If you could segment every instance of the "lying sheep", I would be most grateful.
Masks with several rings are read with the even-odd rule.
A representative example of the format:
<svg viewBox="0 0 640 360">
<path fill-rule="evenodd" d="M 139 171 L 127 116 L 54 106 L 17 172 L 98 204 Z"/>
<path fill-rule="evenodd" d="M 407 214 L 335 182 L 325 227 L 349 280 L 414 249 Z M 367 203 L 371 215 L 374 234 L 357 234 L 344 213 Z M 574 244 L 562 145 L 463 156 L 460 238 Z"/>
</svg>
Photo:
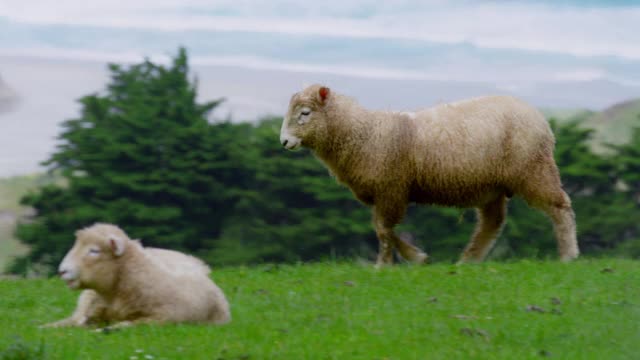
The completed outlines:
<svg viewBox="0 0 640 360">
<path fill-rule="evenodd" d="M 69 326 L 84 326 L 114 323 L 113 328 L 142 323 L 186 322 L 223 324 L 231 320 L 228 302 L 223 293 L 209 277 L 210 269 L 199 259 L 174 251 L 161 249 L 145 248 L 137 241 L 129 239 L 126 233 L 116 226 L 108 224 L 96 224 L 90 227 L 77 231 L 75 244 L 63 260 L 59 267 L 59 274 L 71 289 L 85 289 L 80 295 L 77 306 L 71 317 L 44 326 L 50 327 Z"/>
<path fill-rule="evenodd" d="M 514 195 L 520 195 L 532 206 L 544 211 L 553 220 L 560 258 L 567 261 L 578 256 L 574 215 L 569 197 L 562 189 L 558 170 L 553 157 L 555 139 L 546 120 L 540 112 L 518 99 L 504 96 L 483 97 L 441 105 L 417 112 L 368 111 L 350 98 L 335 93 L 320 85 L 313 85 L 293 95 L 281 129 L 280 142 L 289 150 L 302 146 L 310 148 L 340 182 L 348 186 L 358 199 L 373 208 L 373 221 L 380 245 L 377 266 L 393 262 L 393 248 L 397 249 L 402 257 L 420 263 L 426 261 L 427 255 L 418 248 L 396 236 L 393 229 L 402 219 L 410 202 L 448 206 L 477 208 L 478 222 L 474 233 L 461 258 L 461 262 L 482 261 L 491 248 L 505 221 L 507 199 Z"/>
</svg>

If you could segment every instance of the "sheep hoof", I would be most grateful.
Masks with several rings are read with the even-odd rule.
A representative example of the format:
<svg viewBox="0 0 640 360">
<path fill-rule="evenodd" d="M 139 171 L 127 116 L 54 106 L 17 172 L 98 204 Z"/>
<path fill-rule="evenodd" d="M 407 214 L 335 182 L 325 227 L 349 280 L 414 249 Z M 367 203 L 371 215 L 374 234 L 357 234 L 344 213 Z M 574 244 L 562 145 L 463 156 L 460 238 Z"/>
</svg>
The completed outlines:
<svg viewBox="0 0 640 360">
<path fill-rule="evenodd" d="M 383 262 L 377 261 L 374 267 L 377 271 L 378 270 L 382 269 L 386 267 L 393 266 L 393 263 L 391 262 Z"/>
<path fill-rule="evenodd" d="M 100 333 L 107 335 L 115 331 L 119 330 L 121 329 L 111 326 L 108 326 L 104 327 L 95 329 L 95 332 Z"/>
<path fill-rule="evenodd" d="M 566 263 L 570 262 L 574 260 L 578 257 L 579 254 L 577 252 L 575 253 L 571 253 L 562 255 L 560 259 L 562 263 L 563 262 Z"/>
<path fill-rule="evenodd" d="M 457 261 L 459 262 L 456 262 L 456 266 L 459 266 L 467 264 L 477 264 L 483 262 L 483 259 L 479 258 L 467 257 L 462 257 L 462 258 Z"/>
<path fill-rule="evenodd" d="M 428 263 L 428 258 L 429 258 L 427 254 L 423 252 L 419 252 L 418 254 L 414 255 L 411 261 L 417 264 L 424 264 Z"/>
</svg>

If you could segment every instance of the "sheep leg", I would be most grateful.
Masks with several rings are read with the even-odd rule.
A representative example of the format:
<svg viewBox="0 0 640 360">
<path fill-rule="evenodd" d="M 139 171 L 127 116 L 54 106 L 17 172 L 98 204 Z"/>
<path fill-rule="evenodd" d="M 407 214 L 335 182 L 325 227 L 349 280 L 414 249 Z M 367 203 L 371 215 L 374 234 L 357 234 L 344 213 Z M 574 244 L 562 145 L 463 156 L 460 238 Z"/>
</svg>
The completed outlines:
<svg viewBox="0 0 640 360">
<path fill-rule="evenodd" d="M 38 328 L 53 328 L 64 327 L 83 326 L 82 321 L 71 316 L 67 318 L 53 322 L 38 326 L 40 327 Z"/>
<path fill-rule="evenodd" d="M 561 260 L 566 262 L 577 258 L 579 254 L 579 249 L 576 236 L 576 230 L 575 215 L 571 205 L 571 201 L 569 197 L 562 188 L 558 170 L 553 161 L 545 164 L 541 171 L 535 171 L 531 173 L 538 175 L 531 179 L 524 187 L 522 195 L 529 205 L 534 207 L 546 213 L 550 218 L 554 225 L 554 231 L 557 242 L 558 251 Z"/>
<path fill-rule="evenodd" d="M 41 328 L 60 327 L 81 327 L 89 325 L 92 320 L 96 320 L 105 307 L 104 302 L 94 290 L 83 290 L 79 297 L 76 308 L 71 316 L 67 318 L 40 326 Z"/>
<path fill-rule="evenodd" d="M 390 211 L 384 212 L 379 206 L 374 209 L 374 225 L 379 243 L 379 251 L 376 263 L 376 267 L 381 267 L 387 264 L 393 264 L 393 248 L 395 247 L 403 258 L 416 263 L 424 263 L 427 259 L 427 254 L 417 247 L 399 238 L 395 233 L 393 229 L 403 216 L 405 212 Z M 396 207 L 398 210 L 400 207 Z"/>
<path fill-rule="evenodd" d="M 153 318 L 140 318 L 133 320 L 128 320 L 115 323 L 115 324 L 95 329 L 96 332 L 107 332 L 126 328 L 137 325 L 150 324 L 156 324 L 162 322 L 158 320 Z"/>
<path fill-rule="evenodd" d="M 407 260 L 418 264 L 422 264 L 426 262 L 428 258 L 428 255 L 416 246 L 406 241 L 399 237 L 394 233 L 391 234 L 394 241 L 395 246 L 399 253 L 403 258 Z"/>
<path fill-rule="evenodd" d="M 542 205 L 533 205 L 546 213 L 550 218 L 554 225 L 554 232 L 557 242 L 558 251 L 561 261 L 568 262 L 578 257 L 579 251 L 576 235 L 575 215 L 571 205 L 571 202 L 568 196 L 564 191 L 560 190 L 555 201 L 549 202 Z"/>
<path fill-rule="evenodd" d="M 393 264 L 393 244 L 389 234 L 389 229 L 381 228 L 383 229 L 376 229 L 377 236 L 379 243 L 379 249 L 377 258 L 376 263 L 376 267 L 380 268 L 385 265 Z"/>
<path fill-rule="evenodd" d="M 507 201 L 506 196 L 501 194 L 498 198 L 477 209 L 477 215 L 478 221 L 473 235 L 470 242 L 465 249 L 460 259 L 459 263 L 477 262 L 482 262 L 491 249 L 504 224 L 506 216 L 506 207 Z"/>
<path fill-rule="evenodd" d="M 135 325 L 133 321 L 122 321 L 109 326 L 101 327 L 94 330 L 97 332 L 108 332 L 125 328 Z"/>
</svg>

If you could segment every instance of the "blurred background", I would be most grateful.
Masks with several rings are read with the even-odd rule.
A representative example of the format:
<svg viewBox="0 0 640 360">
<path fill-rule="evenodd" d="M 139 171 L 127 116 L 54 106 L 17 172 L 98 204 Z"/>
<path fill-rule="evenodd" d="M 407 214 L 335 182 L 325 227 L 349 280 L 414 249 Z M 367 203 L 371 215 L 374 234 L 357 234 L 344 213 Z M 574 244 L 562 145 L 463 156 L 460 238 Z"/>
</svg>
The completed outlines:
<svg viewBox="0 0 640 360">
<path fill-rule="evenodd" d="M 558 139 L 558 160 L 566 186 L 574 198 L 582 242 L 587 253 L 638 256 L 638 195 L 634 127 L 640 125 L 640 5 L 635 1 L 375 1 L 371 0 L 304 2 L 295 1 L 111 0 L 80 1 L 0 0 L 0 250 L 2 267 L 17 254 L 22 256 L 13 271 L 55 264 L 72 240 L 73 229 L 97 220 L 115 222 L 149 243 L 188 250 L 220 264 L 312 260 L 329 256 L 370 257 L 376 245 L 367 210 L 351 198 L 307 152 L 292 154 L 279 150 L 277 130 L 291 94 L 311 83 L 321 82 L 375 109 L 417 109 L 472 96 L 507 93 L 523 98 L 541 109 L 553 121 Z M 450 261 L 461 250 L 472 229 L 473 212 L 452 209 L 412 208 L 403 230 L 442 261 Z M 550 224 L 515 200 L 503 238 L 493 257 L 546 256 L 555 252 Z M 184 163 L 174 167 L 157 165 L 173 145 L 171 158 Z M 156 147 L 143 147 L 141 138 L 162 142 Z M 137 96 L 142 100 L 124 105 L 117 101 Z M 171 99 L 183 101 L 175 112 Z M 127 145 L 130 157 L 119 155 Z M 194 173 L 183 172 L 187 162 Z M 130 155 L 138 151 L 148 159 Z"/>
</svg>

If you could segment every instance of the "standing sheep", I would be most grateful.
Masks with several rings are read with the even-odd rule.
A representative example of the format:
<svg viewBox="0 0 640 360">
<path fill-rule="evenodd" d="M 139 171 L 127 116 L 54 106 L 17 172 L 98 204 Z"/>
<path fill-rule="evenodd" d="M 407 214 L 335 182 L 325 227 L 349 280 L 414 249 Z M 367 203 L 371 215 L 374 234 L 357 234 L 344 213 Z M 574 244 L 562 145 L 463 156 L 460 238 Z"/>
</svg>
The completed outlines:
<svg viewBox="0 0 640 360">
<path fill-rule="evenodd" d="M 75 244 L 63 260 L 59 267 L 59 274 L 71 289 L 85 289 L 80 295 L 76 309 L 71 317 L 46 325 L 48 327 L 71 326 L 85 326 L 106 323 L 114 323 L 113 328 L 140 323 L 185 322 L 222 324 L 230 321 L 229 305 L 223 293 L 209 277 L 210 269 L 199 259 L 174 251 L 161 249 L 145 248 L 137 241 L 129 239 L 126 233 L 116 226 L 108 224 L 96 224 L 90 227 L 77 231 Z"/>
<path fill-rule="evenodd" d="M 292 150 L 302 146 L 310 148 L 340 182 L 348 186 L 357 198 L 373 209 L 373 222 L 380 245 L 376 266 L 393 263 L 393 247 L 406 259 L 420 263 L 426 261 L 427 255 L 418 248 L 399 238 L 392 229 L 402 220 L 409 202 L 462 207 L 476 207 L 478 219 L 475 231 L 461 258 L 461 262 L 482 261 L 491 248 L 505 221 L 507 199 L 514 195 L 520 195 L 532 206 L 544 211 L 554 223 L 560 257 L 564 262 L 578 257 L 574 214 L 569 196 L 562 189 L 558 170 L 553 157 L 555 139 L 546 120 L 540 112 L 520 100 L 505 96 L 483 97 L 441 105 L 417 112 L 392 112 L 367 110 L 348 97 L 337 94 L 320 85 L 313 85 L 292 96 L 281 130 L 280 142 L 287 149 Z"/>
</svg>

